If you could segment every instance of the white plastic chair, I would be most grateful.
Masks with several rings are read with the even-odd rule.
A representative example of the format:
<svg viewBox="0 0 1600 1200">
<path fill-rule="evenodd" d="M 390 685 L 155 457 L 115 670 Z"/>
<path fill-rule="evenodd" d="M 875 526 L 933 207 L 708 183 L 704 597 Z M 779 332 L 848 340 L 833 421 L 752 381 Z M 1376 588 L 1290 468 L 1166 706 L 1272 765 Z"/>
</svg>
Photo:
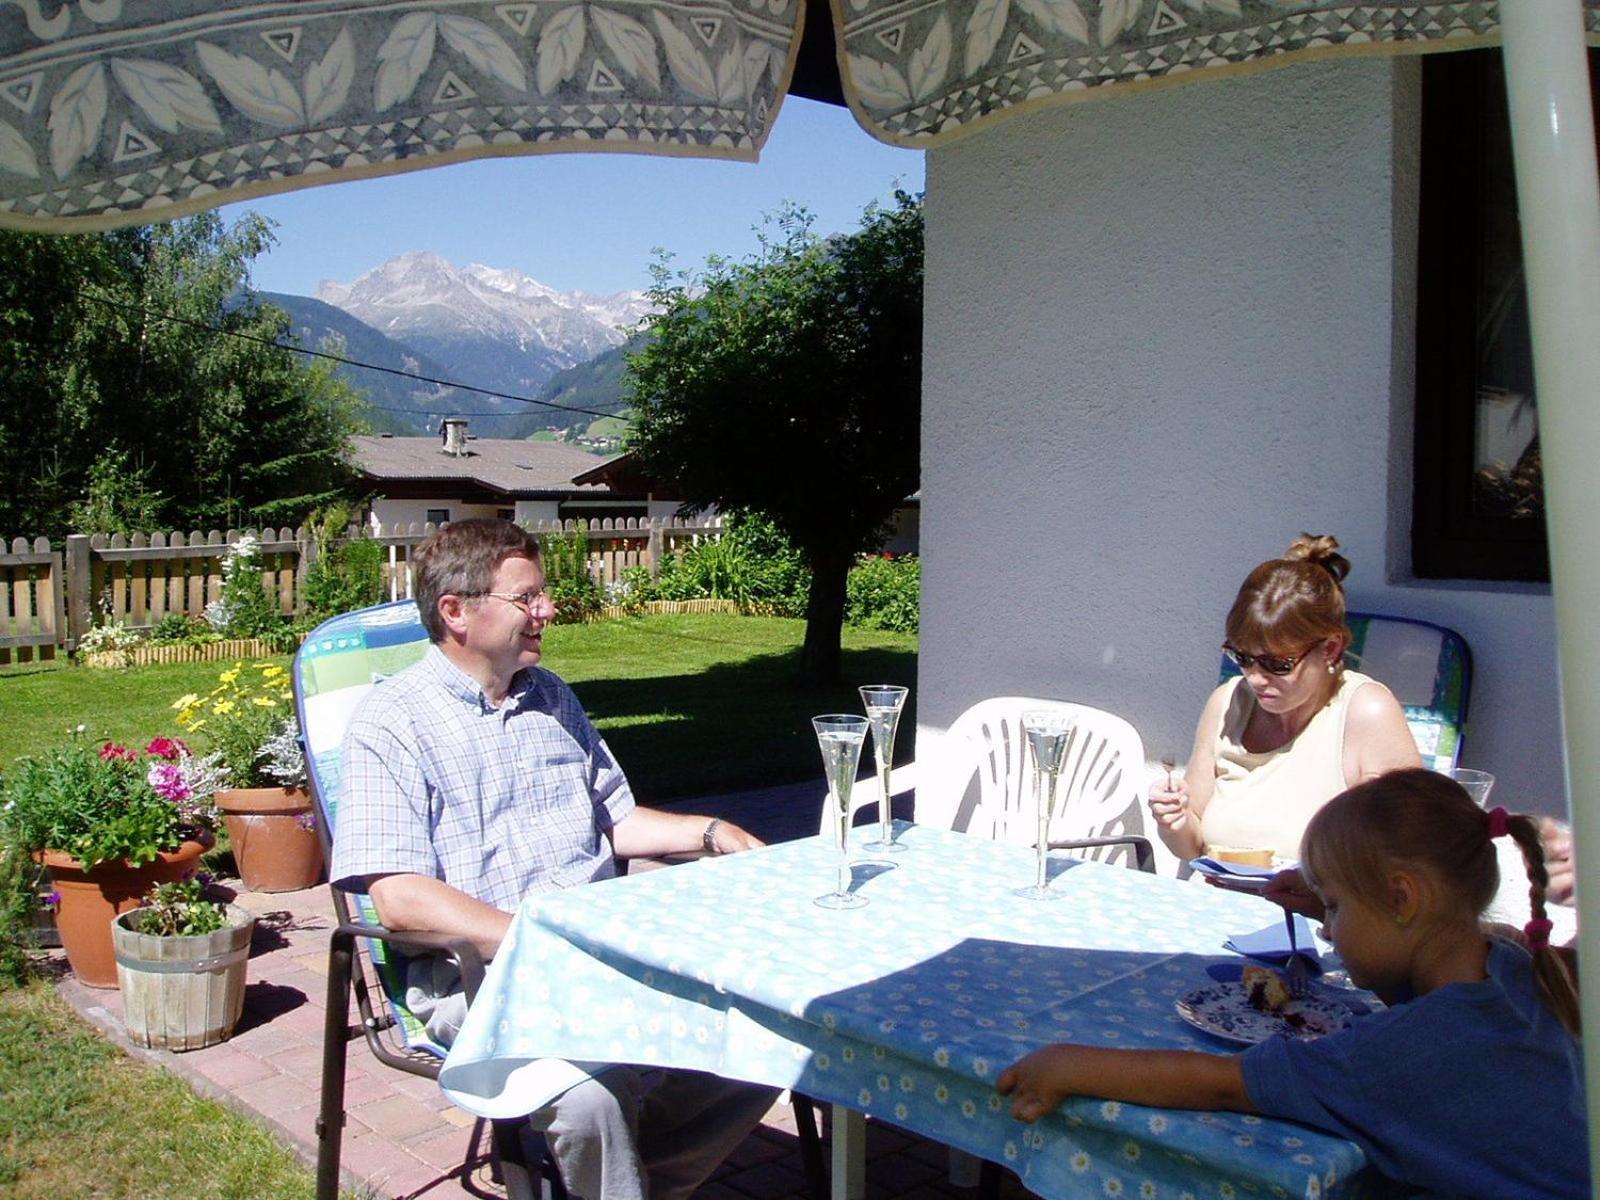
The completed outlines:
<svg viewBox="0 0 1600 1200">
<path fill-rule="evenodd" d="M 997 697 L 978 702 L 959 716 L 943 737 L 936 752 L 925 763 L 917 801 L 918 820 L 1017 844 L 1033 845 L 1036 839 L 1036 811 L 1022 719 L 1024 712 L 1047 711 L 1071 715 L 1076 724 L 1068 744 L 1057 796 L 1057 813 L 1049 827 L 1050 844 L 1089 857 L 1135 865 L 1144 853 L 1150 870 L 1176 875 L 1178 863 L 1162 842 L 1147 831 L 1144 804 L 1148 769 L 1140 736 L 1128 721 L 1104 710 L 1065 701 L 1025 697 Z"/>
</svg>

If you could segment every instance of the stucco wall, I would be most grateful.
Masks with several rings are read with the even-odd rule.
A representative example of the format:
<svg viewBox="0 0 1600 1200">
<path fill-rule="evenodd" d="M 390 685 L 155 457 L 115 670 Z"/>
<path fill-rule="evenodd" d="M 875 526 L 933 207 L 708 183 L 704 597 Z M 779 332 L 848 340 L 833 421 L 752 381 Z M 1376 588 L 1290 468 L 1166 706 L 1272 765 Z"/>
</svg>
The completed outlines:
<svg viewBox="0 0 1600 1200">
<path fill-rule="evenodd" d="M 1083 105 L 1017 119 L 928 156 L 922 543 L 924 584 L 919 690 L 919 758 L 962 708 L 985 695 L 1018 693 L 1074 699 L 1114 709 L 1137 725 L 1150 758 L 1188 756 L 1196 717 L 1217 672 L 1222 618 L 1244 573 L 1304 529 L 1337 533 L 1356 567 L 1349 582 L 1351 606 L 1431 619 L 1461 630 L 1476 654 L 1475 693 L 1464 763 L 1496 771 L 1504 803 L 1553 812 L 1563 808 L 1551 602 L 1546 589 L 1420 584 L 1405 579 L 1409 497 L 1417 62 L 1372 60 L 1311 65 Z"/>
</svg>

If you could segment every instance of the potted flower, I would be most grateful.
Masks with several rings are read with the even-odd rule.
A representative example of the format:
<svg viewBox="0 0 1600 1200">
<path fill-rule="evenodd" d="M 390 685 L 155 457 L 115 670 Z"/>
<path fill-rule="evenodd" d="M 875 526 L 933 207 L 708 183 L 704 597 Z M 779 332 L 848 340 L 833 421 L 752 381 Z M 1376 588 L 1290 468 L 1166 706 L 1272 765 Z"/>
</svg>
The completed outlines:
<svg viewBox="0 0 1600 1200">
<path fill-rule="evenodd" d="M 174 702 L 179 727 L 205 741 L 229 770 L 231 787 L 217 793 L 216 803 L 224 818 L 240 877 L 247 890 L 257 892 L 295 891 L 314 886 L 322 877 L 323 857 L 310 798 L 305 788 L 305 766 L 291 704 L 289 677 L 284 667 L 271 662 L 237 663 L 221 673 L 217 686 L 204 696 L 191 693 Z"/>
<path fill-rule="evenodd" d="M 207 1047 L 230 1037 L 242 1013 L 248 956 L 256 917 L 241 906 L 208 897 L 204 875 L 154 886 L 142 906 L 116 916 L 112 930 L 126 1031 L 135 1045 L 178 1051 Z"/>
<path fill-rule="evenodd" d="M 137 905 L 154 883 L 181 879 L 213 843 L 211 795 L 226 779 L 217 756 L 195 757 L 183 741 L 155 738 L 141 751 L 110 742 L 97 747 L 77 737 L 66 746 L 42 755 L 22 758 L 6 783 L 0 817 L 9 838 L 48 869 L 57 899 L 55 922 L 71 968 L 84 984 L 95 987 L 115 987 L 116 977 L 110 932 L 112 917 Z"/>
</svg>

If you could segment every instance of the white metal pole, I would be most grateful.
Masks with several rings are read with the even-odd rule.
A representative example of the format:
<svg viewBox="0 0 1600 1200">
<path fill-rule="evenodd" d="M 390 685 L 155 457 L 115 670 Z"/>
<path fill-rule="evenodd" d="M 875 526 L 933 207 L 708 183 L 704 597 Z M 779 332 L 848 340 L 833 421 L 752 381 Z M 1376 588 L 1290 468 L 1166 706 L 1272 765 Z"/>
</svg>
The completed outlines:
<svg viewBox="0 0 1600 1200">
<path fill-rule="evenodd" d="M 1579 867 L 1593 874 L 1600 865 L 1600 637 L 1596 637 L 1594 615 L 1600 611 L 1600 493 L 1593 480 L 1600 452 L 1600 199 L 1581 0 L 1502 0 L 1500 10 L 1532 336 L 1562 691 L 1568 793 Z M 1580 960 L 1590 984 L 1582 993 L 1591 1163 L 1600 1169 L 1600 885 L 1579 890 Z"/>
</svg>

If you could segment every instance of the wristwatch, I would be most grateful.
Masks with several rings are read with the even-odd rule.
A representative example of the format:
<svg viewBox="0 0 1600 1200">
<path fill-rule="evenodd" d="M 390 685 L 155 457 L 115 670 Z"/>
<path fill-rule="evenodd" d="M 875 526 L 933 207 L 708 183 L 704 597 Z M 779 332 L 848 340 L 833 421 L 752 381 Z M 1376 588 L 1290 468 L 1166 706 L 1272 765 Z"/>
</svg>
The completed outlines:
<svg viewBox="0 0 1600 1200">
<path fill-rule="evenodd" d="M 723 822 L 720 818 L 714 818 L 709 821 L 702 835 L 702 844 L 706 853 L 712 855 L 720 855 L 715 838 L 716 832 Z"/>
</svg>

